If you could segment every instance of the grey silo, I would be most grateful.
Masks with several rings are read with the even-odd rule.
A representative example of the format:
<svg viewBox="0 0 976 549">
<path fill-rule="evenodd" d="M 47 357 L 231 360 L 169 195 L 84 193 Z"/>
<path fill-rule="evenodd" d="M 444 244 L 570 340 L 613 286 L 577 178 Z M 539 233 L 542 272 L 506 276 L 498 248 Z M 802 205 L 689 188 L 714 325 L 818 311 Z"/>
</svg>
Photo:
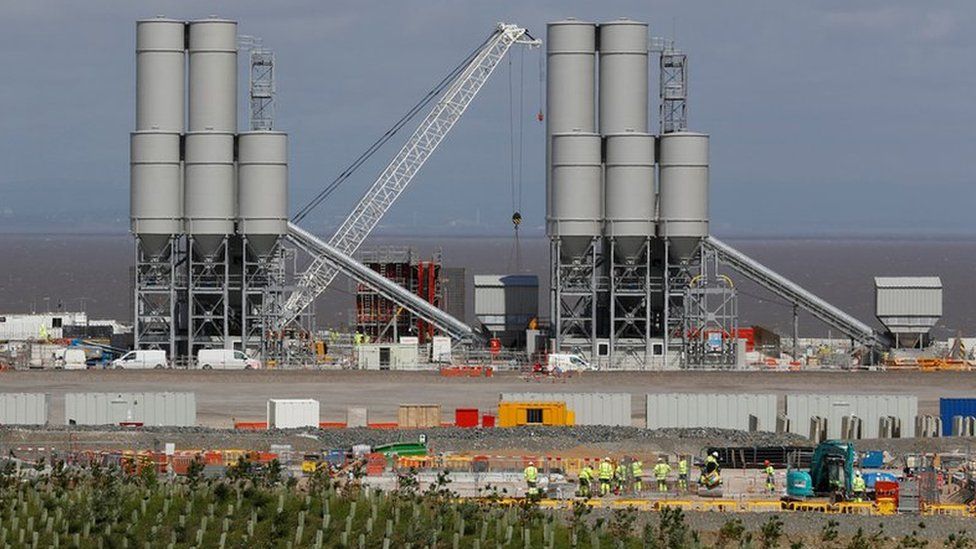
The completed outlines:
<svg viewBox="0 0 976 549">
<path fill-rule="evenodd" d="M 605 159 L 605 218 L 604 235 L 615 239 L 614 251 L 619 260 L 633 260 L 638 256 L 646 239 L 655 235 L 655 194 L 654 190 L 655 168 L 655 137 L 645 133 L 630 132 L 606 136 Z"/>
<path fill-rule="evenodd" d="M 237 22 L 221 19 L 204 19 L 189 23 L 189 82 L 188 127 L 191 132 L 209 130 L 236 133 L 237 129 Z"/>
<path fill-rule="evenodd" d="M 137 21 L 136 28 L 136 131 L 156 130 L 180 133 L 184 132 L 185 110 L 185 22 L 162 18 L 156 18 Z"/>
<path fill-rule="evenodd" d="M 679 262 L 687 260 L 694 251 L 700 240 L 708 236 L 709 148 L 709 137 L 705 134 L 689 132 L 666 133 L 660 137 L 659 158 L 660 171 L 659 176 L 659 233 L 662 238 L 668 238 L 671 260 Z"/>
<path fill-rule="evenodd" d="M 603 23 L 599 27 L 599 119 L 600 133 L 605 136 L 629 131 L 643 133 L 648 133 L 648 27 L 646 23 L 625 19 Z"/>
<path fill-rule="evenodd" d="M 287 133 L 272 131 L 255 131 L 238 134 L 238 184 L 240 232 L 246 236 L 252 252 L 260 256 L 272 250 L 279 237 L 287 232 L 288 206 Z"/>
<path fill-rule="evenodd" d="M 546 105 L 547 153 L 547 233 L 554 236 L 553 219 L 556 215 L 551 177 L 552 167 L 552 139 L 554 134 L 575 131 L 589 133 L 596 133 L 596 24 L 573 20 L 550 22 L 547 27 Z"/>
<path fill-rule="evenodd" d="M 144 252 L 150 256 L 158 256 L 165 248 L 170 237 L 183 232 L 182 173 L 180 158 L 180 133 L 153 130 L 133 132 L 130 136 L 130 204 L 132 232 L 140 236 Z"/>
<path fill-rule="evenodd" d="M 573 132 L 553 134 L 552 139 L 552 165 L 551 178 L 553 211 L 552 218 L 552 234 L 559 237 L 564 258 L 576 257 L 584 253 L 592 239 L 602 234 L 603 203 L 601 148 L 601 137 L 596 133 Z"/>
<path fill-rule="evenodd" d="M 204 257 L 217 251 L 225 235 L 233 235 L 236 213 L 236 194 L 234 156 L 234 134 L 227 132 L 187 132 L 185 140 L 185 161 L 184 212 L 186 220 L 186 232 L 194 237 L 194 251 Z"/>
</svg>

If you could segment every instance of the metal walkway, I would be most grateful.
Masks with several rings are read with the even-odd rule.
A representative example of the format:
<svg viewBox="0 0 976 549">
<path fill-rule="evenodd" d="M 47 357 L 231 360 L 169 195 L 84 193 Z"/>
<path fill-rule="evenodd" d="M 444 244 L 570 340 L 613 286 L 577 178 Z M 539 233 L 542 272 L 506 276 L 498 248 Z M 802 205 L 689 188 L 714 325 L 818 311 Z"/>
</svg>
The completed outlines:
<svg viewBox="0 0 976 549">
<path fill-rule="evenodd" d="M 453 338 L 459 340 L 480 340 L 480 334 L 476 333 L 470 326 L 434 306 L 373 270 L 338 250 L 318 237 L 293 223 L 289 223 L 288 232 L 290 239 L 313 257 L 333 264 L 340 270 L 357 281 L 371 287 L 382 296 L 401 305 L 412 313 L 437 327 Z"/>
<path fill-rule="evenodd" d="M 890 346 L 886 336 L 877 332 L 867 325 L 763 265 L 714 237 L 710 236 L 703 241 L 703 245 L 717 253 L 721 261 L 778 296 L 793 303 L 850 338 L 872 348 L 886 348 Z"/>
</svg>

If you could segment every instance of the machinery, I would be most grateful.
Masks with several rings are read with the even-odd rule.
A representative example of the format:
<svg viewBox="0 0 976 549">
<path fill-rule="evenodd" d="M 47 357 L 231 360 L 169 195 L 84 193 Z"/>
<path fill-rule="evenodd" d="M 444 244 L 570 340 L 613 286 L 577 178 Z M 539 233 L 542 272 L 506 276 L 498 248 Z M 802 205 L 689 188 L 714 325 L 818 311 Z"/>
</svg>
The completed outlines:
<svg viewBox="0 0 976 549">
<path fill-rule="evenodd" d="M 815 497 L 829 497 L 834 501 L 845 500 L 852 492 L 852 482 L 856 457 L 855 449 L 852 443 L 833 440 L 828 440 L 817 446 L 812 457 L 809 471 L 790 468 L 787 474 L 787 484 L 786 497 L 790 499 L 807 499 Z"/>
<path fill-rule="evenodd" d="M 516 25 L 499 23 L 488 39 L 427 97 L 432 100 L 443 89 L 443 94 L 407 141 L 367 191 L 353 210 L 326 244 L 340 255 L 312 252 L 313 262 L 302 274 L 296 287 L 286 301 L 279 322 L 286 323 L 294 319 L 324 291 L 340 271 L 347 270 L 351 255 L 356 251 L 406 188 L 463 114 L 512 46 L 516 44 L 539 46 L 541 42 L 530 37 L 525 29 Z M 294 237 L 307 240 L 309 235 L 296 225 L 332 191 L 327 189 L 296 215 L 289 227 L 289 233 Z M 426 320 L 428 315 L 418 314 Z M 449 332 L 453 336 L 463 335 Z"/>
<path fill-rule="evenodd" d="M 131 229 L 136 238 L 135 295 L 135 348 L 166 350 L 169 360 L 195 356 L 200 349 L 241 349 L 278 362 L 298 361 L 286 333 L 308 334 L 313 302 L 340 271 L 455 339 L 477 338 L 471 328 L 350 258 L 454 126 L 513 44 L 539 46 L 523 27 L 502 23 L 404 117 L 308 206 L 297 212 L 296 223 L 428 104 L 434 106 L 328 243 L 288 221 L 288 135 L 274 130 L 274 55 L 252 37 L 238 36 L 236 21 L 212 18 L 188 22 L 160 17 L 138 21 L 136 36 L 136 127 L 131 136 Z M 238 48 L 250 50 L 250 131 L 238 131 L 237 114 Z M 299 274 L 297 252 L 309 254 L 311 267 Z M 298 352 L 313 356 L 314 345 L 301 345 Z"/>
</svg>

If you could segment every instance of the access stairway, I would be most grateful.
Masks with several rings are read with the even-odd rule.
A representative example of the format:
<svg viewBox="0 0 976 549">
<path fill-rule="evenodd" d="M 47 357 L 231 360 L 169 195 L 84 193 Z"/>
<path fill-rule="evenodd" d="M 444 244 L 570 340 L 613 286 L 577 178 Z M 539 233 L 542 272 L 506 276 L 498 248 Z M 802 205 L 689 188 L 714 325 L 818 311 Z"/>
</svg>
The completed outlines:
<svg viewBox="0 0 976 549">
<path fill-rule="evenodd" d="M 851 339 L 873 349 L 885 349 L 891 347 L 888 337 L 815 295 L 713 236 L 709 236 L 703 242 L 703 246 L 717 254 L 720 261 L 780 297 L 800 307 L 833 328 L 838 330 Z"/>
</svg>

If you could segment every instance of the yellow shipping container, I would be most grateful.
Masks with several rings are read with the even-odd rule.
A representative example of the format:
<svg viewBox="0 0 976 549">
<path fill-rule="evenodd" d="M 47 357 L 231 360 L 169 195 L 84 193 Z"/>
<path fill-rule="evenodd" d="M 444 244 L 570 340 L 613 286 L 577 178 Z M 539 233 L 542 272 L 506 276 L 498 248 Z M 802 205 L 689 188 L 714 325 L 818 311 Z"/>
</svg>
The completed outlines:
<svg viewBox="0 0 976 549">
<path fill-rule="evenodd" d="M 514 402 L 507 401 L 499 403 L 498 414 L 498 427 L 510 427 L 526 425 L 565 426 L 574 424 L 574 415 L 572 411 L 567 409 L 565 402 Z"/>
</svg>

